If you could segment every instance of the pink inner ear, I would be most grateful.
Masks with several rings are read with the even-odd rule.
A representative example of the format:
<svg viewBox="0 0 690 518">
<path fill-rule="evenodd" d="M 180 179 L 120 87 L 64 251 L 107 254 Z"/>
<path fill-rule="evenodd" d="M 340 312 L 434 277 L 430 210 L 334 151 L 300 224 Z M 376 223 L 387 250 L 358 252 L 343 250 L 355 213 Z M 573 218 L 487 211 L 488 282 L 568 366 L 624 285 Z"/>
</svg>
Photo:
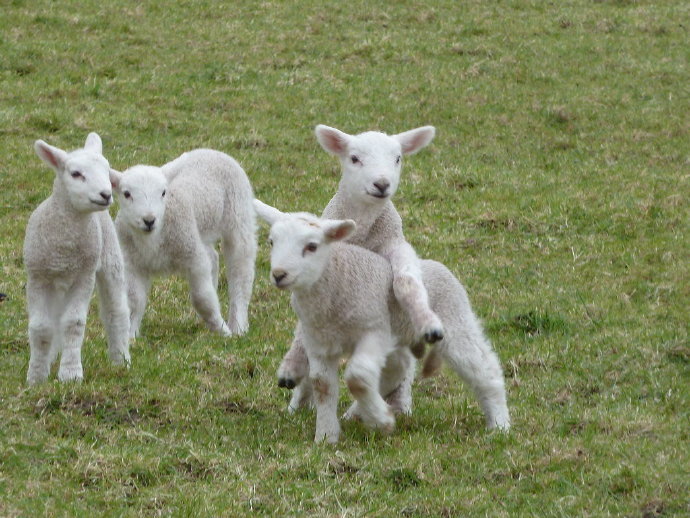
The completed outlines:
<svg viewBox="0 0 690 518">
<path fill-rule="evenodd" d="M 45 147 L 41 147 L 41 152 L 43 156 L 53 167 L 58 168 L 59 166 L 59 162 L 56 156 L 55 155 L 49 148 Z"/>
<path fill-rule="evenodd" d="M 335 132 L 331 131 L 323 131 L 320 136 L 324 145 L 327 149 L 333 153 L 338 154 L 345 152 L 347 144 L 345 140 L 342 136 Z"/>
</svg>

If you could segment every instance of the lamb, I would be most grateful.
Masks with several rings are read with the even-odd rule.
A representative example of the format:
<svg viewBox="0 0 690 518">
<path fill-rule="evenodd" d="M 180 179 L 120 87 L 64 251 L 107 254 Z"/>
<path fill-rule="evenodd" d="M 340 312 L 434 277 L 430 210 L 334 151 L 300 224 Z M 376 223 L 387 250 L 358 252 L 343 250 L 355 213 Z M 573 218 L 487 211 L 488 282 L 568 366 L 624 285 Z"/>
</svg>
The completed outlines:
<svg viewBox="0 0 690 518">
<path fill-rule="evenodd" d="M 183 274 L 189 282 L 193 306 L 211 330 L 225 336 L 244 334 L 248 329 L 248 307 L 252 290 L 256 249 L 256 229 L 252 187 L 243 169 L 233 158 L 221 152 L 207 149 L 198 149 L 186 153 L 161 167 L 140 165 L 132 167 L 123 173 L 113 172 L 119 181 L 116 190 L 120 205 L 115 224 L 124 255 L 127 275 L 127 292 L 130 309 L 130 338 L 136 338 L 139 334 L 152 276 L 175 272 Z M 229 305 L 227 323 L 222 317 L 217 293 L 219 258 L 214 246 L 220 238 L 229 292 Z"/>
<path fill-rule="evenodd" d="M 96 133 L 90 133 L 83 148 L 68 153 L 41 140 L 35 142 L 35 153 L 56 172 L 52 194 L 38 206 L 29 219 L 26 231 L 23 254 L 27 273 L 26 287 L 29 325 L 30 358 L 26 382 L 32 385 L 46 380 L 53 362 L 60 352 L 59 381 L 83 380 L 81 351 L 90 299 L 96 283 L 100 300 L 100 314 L 107 334 L 109 358 L 115 365 L 130 364 L 128 336 L 129 320 L 125 289 L 123 260 L 113 223 L 108 213 L 112 198 L 110 167 L 102 152 L 102 141 Z"/>
<path fill-rule="evenodd" d="M 331 127 L 319 125 L 315 131 L 318 142 L 326 151 L 339 157 L 343 170 L 338 190 L 323 212 L 323 217 L 334 219 L 353 218 L 357 224 L 356 232 L 348 238 L 348 242 L 359 245 L 386 258 L 393 268 L 395 296 L 408 314 L 416 331 L 412 339 L 416 355 L 423 355 L 423 342 L 433 343 L 443 338 L 443 326 L 437 315 L 429 308 L 428 297 L 421 279 L 420 262 L 413 248 L 404 238 L 401 219 L 391 200 L 399 184 L 403 155 L 414 154 L 429 144 L 435 135 L 435 128 L 431 126 L 422 127 L 391 136 L 372 131 L 353 136 Z M 301 382 L 308 372 L 308 361 L 301 344 L 299 323 L 292 346 L 285 356 L 278 370 L 279 387 L 295 388 L 288 408 L 290 412 L 311 403 L 311 386 Z M 412 404 L 411 388 L 415 371 L 415 361 L 411 359 L 404 362 L 408 365 L 408 372 L 401 384 L 386 397 L 398 413 L 410 413 Z M 433 371 L 433 362 L 429 361 L 427 372 Z"/>
<path fill-rule="evenodd" d="M 338 396 L 338 363 L 341 356 L 351 356 L 345 371 L 346 383 L 356 402 L 345 415 L 349 418 L 357 417 L 367 425 L 388 432 L 392 431 L 395 420 L 392 409 L 382 397 L 399 384 L 406 373 L 406 365 L 398 363 L 400 356 L 395 353 L 414 341 L 416 333 L 413 323 L 394 294 L 394 276 L 390 263 L 383 257 L 356 245 L 341 242 L 357 230 L 353 220 L 320 219 L 308 213 L 284 213 L 255 199 L 254 205 L 259 216 L 270 224 L 271 260 L 271 280 L 278 288 L 291 290 L 291 303 L 301 322 L 302 340 L 309 362 L 309 377 L 315 392 L 314 398 L 317 412 L 315 440 L 338 441 L 339 427 L 336 411 Z M 444 337 L 435 345 L 437 352 L 474 391 L 485 414 L 488 427 L 507 430 L 510 426 L 502 370 L 497 357 L 483 333 L 479 322 L 473 313 L 464 288 L 448 269 L 437 261 L 421 261 L 422 280 L 430 296 L 431 307 L 439 315 L 445 330 Z"/>
</svg>

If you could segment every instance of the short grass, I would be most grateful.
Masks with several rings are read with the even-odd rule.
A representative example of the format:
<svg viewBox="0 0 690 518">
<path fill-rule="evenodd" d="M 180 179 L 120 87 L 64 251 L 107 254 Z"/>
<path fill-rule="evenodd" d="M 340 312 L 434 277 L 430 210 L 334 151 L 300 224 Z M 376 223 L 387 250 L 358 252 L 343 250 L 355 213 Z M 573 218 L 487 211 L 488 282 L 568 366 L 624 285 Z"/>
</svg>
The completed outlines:
<svg viewBox="0 0 690 518">
<path fill-rule="evenodd" d="M 688 285 L 689 269 L 690 88 L 687 2 L 634 0 L 362 2 L 85 1 L 3 0 L 0 19 L 0 291 L 8 295 L 0 305 L 0 515 L 5 516 L 222 516 L 677 516 L 690 514 Z M 32 152 L 37 137 L 64 148 L 80 147 L 88 131 L 99 131 L 112 166 L 121 170 L 136 163 L 160 164 L 201 145 L 229 152 L 246 168 L 258 197 L 285 210 L 321 211 L 337 187 L 338 165 L 317 146 L 312 129 L 319 122 L 351 132 L 376 128 L 392 133 L 431 123 L 439 132 L 431 147 L 407 160 L 397 201 L 409 238 L 421 256 L 442 260 L 463 280 L 504 364 L 514 427 L 509 435 L 485 432 L 476 402 L 449 372 L 415 385 L 415 415 L 400 418 L 394 435 L 385 438 L 348 422 L 338 447 L 312 445 L 313 413 L 285 414 L 288 394 L 276 387 L 275 370 L 290 341 L 295 319 L 285 294 L 270 288 L 264 228 L 248 336 L 227 341 L 207 333 L 191 309 L 184 283 L 175 277 L 156 283 L 129 371 L 116 370 L 107 363 L 103 332 L 93 307 L 84 350 L 85 382 L 25 387 L 28 352 L 21 246 L 27 217 L 51 189 L 51 174 Z"/>
</svg>

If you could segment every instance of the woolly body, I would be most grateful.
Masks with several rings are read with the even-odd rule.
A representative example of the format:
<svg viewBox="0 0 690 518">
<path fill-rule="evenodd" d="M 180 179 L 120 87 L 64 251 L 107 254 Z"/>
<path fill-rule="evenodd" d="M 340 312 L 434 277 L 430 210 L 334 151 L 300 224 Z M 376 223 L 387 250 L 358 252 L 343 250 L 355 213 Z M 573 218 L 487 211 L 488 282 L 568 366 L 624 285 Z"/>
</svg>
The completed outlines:
<svg viewBox="0 0 690 518">
<path fill-rule="evenodd" d="M 334 232 L 349 222 L 281 213 L 256 201 L 258 213 L 270 223 L 273 246 L 271 257 L 272 276 L 276 286 L 292 290 L 291 303 L 301 322 L 301 339 L 310 364 L 309 377 L 314 390 L 317 418 L 316 440 L 336 441 L 340 432 L 336 415 L 338 358 L 351 355 L 345 375 L 348 385 L 356 400 L 345 416 L 361 418 L 368 425 L 390 431 L 394 422 L 392 410 L 381 397 L 396 389 L 407 375 L 408 365 L 401 354 L 414 339 L 416 331 L 394 293 L 394 276 L 390 263 L 381 256 L 355 245 L 335 241 L 345 237 L 341 231 L 336 238 Z M 464 288 L 448 269 L 436 261 L 421 261 L 422 280 L 431 296 L 431 306 L 441 318 L 447 333 L 436 346 L 437 353 L 474 391 L 486 416 L 488 426 L 506 429 L 510 426 L 502 372 L 498 360 L 473 313 Z M 323 228 L 323 239 L 310 226 Z"/>
<path fill-rule="evenodd" d="M 135 166 L 124 172 L 117 190 L 120 201 L 120 211 L 116 219 L 116 226 L 125 257 L 129 302 L 132 309 L 130 335 L 138 335 L 152 276 L 181 272 L 189 280 L 193 305 L 210 329 L 224 335 L 242 334 L 248 330 L 248 308 L 254 276 L 254 264 L 256 252 L 255 215 L 252 205 L 253 193 L 248 178 L 238 163 L 226 154 L 214 150 L 200 149 L 186 153 L 160 168 L 148 166 Z M 227 325 L 221 316 L 217 293 L 218 271 L 218 255 L 213 246 L 221 239 L 230 297 Z"/>
</svg>

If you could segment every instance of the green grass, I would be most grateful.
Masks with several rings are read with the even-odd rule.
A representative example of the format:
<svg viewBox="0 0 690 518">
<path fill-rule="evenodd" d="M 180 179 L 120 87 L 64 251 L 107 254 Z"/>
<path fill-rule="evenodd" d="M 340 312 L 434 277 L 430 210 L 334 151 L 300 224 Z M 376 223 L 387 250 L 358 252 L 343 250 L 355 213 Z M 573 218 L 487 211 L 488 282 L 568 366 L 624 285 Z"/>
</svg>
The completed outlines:
<svg viewBox="0 0 690 518">
<path fill-rule="evenodd" d="M 668 0 L 396 2 L 174 2 L 85 2 L 6 0 L 0 18 L 0 290 L 9 296 L 0 307 L 0 516 L 284 515 L 289 516 L 677 516 L 690 514 L 688 279 L 690 88 L 687 3 Z M 89 130 L 101 134 L 110 164 L 119 170 L 138 163 L 161 164 L 194 147 L 212 147 L 233 155 L 245 167 L 259 198 L 282 209 L 319 212 L 337 189 L 338 162 L 320 149 L 312 133 L 318 122 L 353 132 L 376 128 L 392 133 L 431 123 L 439 130 L 433 145 L 406 161 L 397 202 L 409 238 L 421 256 L 443 261 L 462 279 L 504 365 L 514 426 L 509 435 L 485 432 L 477 403 L 450 373 L 415 384 L 415 414 L 399 419 L 395 433 L 387 438 L 347 422 L 338 446 L 312 445 L 313 413 L 285 414 L 289 394 L 276 388 L 275 370 L 290 341 L 295 319 L 285 294 L 270 288 L 264 228 L 248 336 L 226 341 L 207 332 L 193 313 L 183 281 L 171 277 L 155 284 L 130 371 L 111 368 L 106 358 L 103 330 L 92 307 L 84 350 L 85 381 L 79 385 L 51 382 L 27 389 L 28 344 L 21 245 L 28 215 L 51 190 L 51 174 L 31 150 L 38 137 L 67 150 L 81 146 Z"/>
</svg>

